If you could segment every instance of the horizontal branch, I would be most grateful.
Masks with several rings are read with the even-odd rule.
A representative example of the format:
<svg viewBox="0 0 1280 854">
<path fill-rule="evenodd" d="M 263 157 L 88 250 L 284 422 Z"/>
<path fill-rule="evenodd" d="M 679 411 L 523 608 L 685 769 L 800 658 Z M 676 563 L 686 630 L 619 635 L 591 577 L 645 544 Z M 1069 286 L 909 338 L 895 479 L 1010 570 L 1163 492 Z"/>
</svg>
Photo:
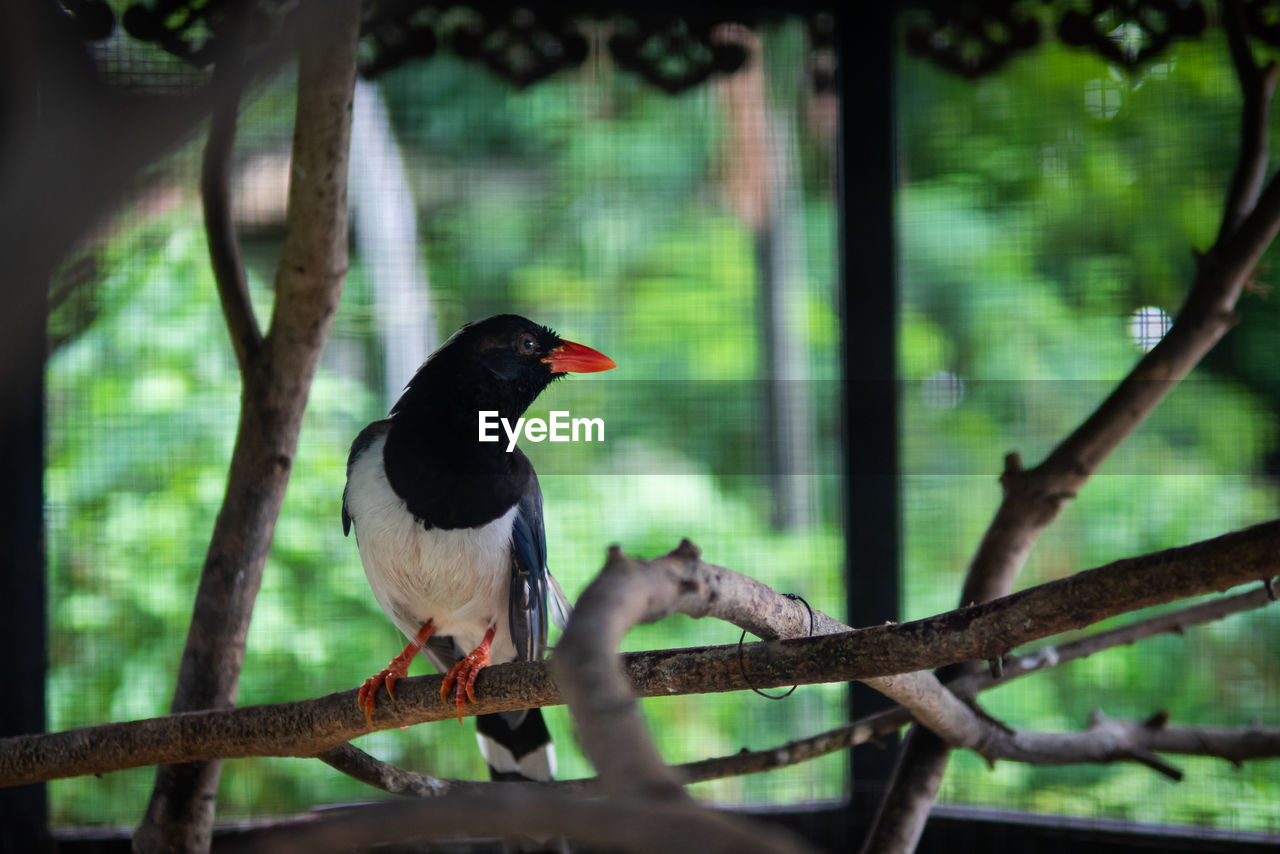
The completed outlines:
<svg viewBox="0 0 1280 854">
<path fill-rule="evenodd" d="M 489 783 L 443 778 L 411 771 L 379 760 L 349 743 L 343 743 L 317 754 L 316 758 L 333 768 L 363 783 L 390 793 L 412 797 L 436 797 L 460 793 L 482 793 L 496 786 L 529 785 L 517 783 Z"/>
<path fill-rule="evenodd" d="M 1181 632 L 1191 627 L 1275 602 L 1267 587 L 1259 587 L 1247 592 L 1217 599 L 1136 621 L 1128 625 L 1095 633 L 1064 644 L 1047 646 L 1007 658 L 998 677 L 985 670 L 966 674 L 944 683 L 947 689 L 958 696 L 969 697 L 1027 675 L 1063 665 L 1118 646 L 1127 645 L 1168 632 Z M 896 732 L 913 720 L 910 711 L 898 705 L 827 731 L 769 748 L 743 751 L 674 766 L 686 783 L 757 773 L 809 761 L 824 755 L 882 739 Z M 1222 752 L 1221 757 L 1235 762 L 1231 755 Z M 1168 752 L 1184 752 L 1170 748 Z"/>
<path fill-rule="evenodd" d="M 1217 757 L 1239 766 L 1245 761 L 1280 758 L 1280 728 L 1253 726 L 1238 728 L 1153 726 L 1150 720 L 1142 722 L 1105 720 L 1105 724 L 1078 733 L 1046 733 L 1021 730 L 1007 734 L 1007 740 L 986 745 L 981 753 L 989 760 L 1001 759 L 1035 764 L 1052 765 L 1139 761 L 1177 780 L 1182 775 L 1165 762 L 1151 762 L 1150 754 L 1161 753 Z M 672 766 L 689 783 L 753 774 L 794 765 L 880 738 L 893 732 L 910 720 L 901 706 L 852 724 L 767 750 L 751 751 Z"/>
<path fill-rule="evenodd" d="M 701 854 L 709 832 L 724 832 L 715 813 L 691 812 L 688 802 L 583 799 L 574 795 L 594 788 L 595 780 L 548 783 L 499 783 L 441 780 L 392 768 L 346 744 L 340 750 L 365 757 L 357 760 L 399 779 L 417 778 L 428 781 L 424 787 L 387 788 L 396 793 L 433 799 L 432 806 L 421 809 L 398 802 L 331 810 L 267 829 L 259 829 L 238 839 L 237 851 L 312 854 L 318 850 L 343 850 L 416 836 L 438 839 L 483 826 L 490 835 L 566 835 L 571 841 L 626 850 L 692 851 Z M 1233 762 L 1280 754 L 1280 730 L 1255 728 L 1235 730 L 1166 727 L 1160 719 L 1138 722 L 1109 721 L 1095 716 L 1092 737 L 1095 741 L 1116 732 L 1120 740 L 1110 757 L 1089 746 L 1090 757 L 1063 755 L 1062 762 L 1145 760 L 1153 752 L 1217 756 Z M 774 837 L 766 843 L 771 851 L 792 841 Z M 1082 740 L 1086 733 L 1066 735 L 1063 744 Z M 730 850 L 743 850 L 740 828 Z"/>
<path fill-rule="evenodd" d="M 1220 598 L 1140 620 L 1069 642 L 1011 656 L 1004 661 L 999 677 L 983 670 L 946 681 L 945 688 L 958 696 L 970 697 L 1033 673 L 1042 672 L 1106 650 L 1170 632 L 1182 633 L 1189 628 L 1272 603 L 1274 598 L 1265 586 L 1239 594 Z M 914 720 L 907 708 L 898 705 L 829 730 L 764 749 L 746 750 L 672 766 L 684 784 L 764 772 L 807 762 L 828 754 L 885 738 Z M 488 783 L 441 778 L 404 769 L 377 759 L 348 743 L 317 756 L 336 770 L 389 793 L 415 797 L 435 797 L 461 790 L 484 791 L 491 787 L 529 784 Z M 1201 745 L 1190 734 L 1201 732 L 1212 734 L 1204 744 L 1215 745 L 1218 731 L 1169 728 L 1162 730 L 1164 739 L 1180 738 L 1183 743 Z M 595 778 L 551 782 L 556 789 L 595 790 Z M 1252 753 L 1245 757 L 1228 750 L 1207 753 L 1236 763 L 1243 758 L 1264 758 L 1275 753 Z M 1161 752 L 1200 754 L 1201 750 L 1182 751 L 1173 740 Z M 1221 730 L 1222 735 L 1246 732 L 1242 730 Z"/>
<path fill-rule="evenodd" d="M 706 693 L 873 678 L 932 668 L 959 661 L 997 659 L 1020 645 L 1134 610 L 1274 577 L 1280 572 L 1280 522 L 1270 522 L 1203 542 L 1117 562 L 987 603 L 908 623 L 874 627 L 836 635 L 737 645 L 628 654 L 622 657 L 630 681 L 640 697 Z M 0 739 L 0 785 L 14 785 L 169 762 L 255 756 L 314 756 L 369 731 L 351 689 L 311 700 L 186 713 L 60 732 Z M 465 707 L 468 715 L 560 704 L 562 699 L 543 662 L 495 665 L 483 671 L 477 683 L 477 701 Z M 398 683 L 396 702 L 379 706 L 373 722 L 378 730 L 455 717 L 457 709 L 439 698 L 440 675 L 409 678 Z M 807 625 L 807 609 L 793 603 Z M 747 684 L 738 658 L 751 676 Z"/>
<path fill-rule="evenodd" d="M 312 854 L 318 851 L 364 850 L 373 845 L 412 838 L 434 840 L 474 837 L 476 827 L 483 827 L 487 837 L 526 838 L 566 837 L 571 843 L 595 850 L 675 854 L 705 854 L 716 851 L 802 854 L 813 851 L 805 842 L 775 826 L 707 809 L 689 801 L 657 801 L 639 798 L 586 798 L 548 788 L 511 784 L 507 787 L 489 789 L 483 795 L 463 794 L 418 801 L 395 800 L 371 805 L 326 810 L 304 821 L 257 833 L 242 840 L 236 849 L 244 854 Z"/>
<path fill-rule="evenodd" d="M 979 751 L 990 761 L 1003 759 L 1042 765 L 1105 763 L 1120 761 L 1138 761 L 1175 780 L 1183 779 L 1180 771 L 1154 754 L 1163 752 L 1220 757 L 1238 765 L 1245 760 L 1280 756 L 1280 729 L 1255 726 L 1244 729 L 1166 727 L 1167 714 L 1161 712 L 1142 722 L 1111 720 L 1095 710 L 1085 731 L 1068 733 L 1006 732 Z"/>
</svg>

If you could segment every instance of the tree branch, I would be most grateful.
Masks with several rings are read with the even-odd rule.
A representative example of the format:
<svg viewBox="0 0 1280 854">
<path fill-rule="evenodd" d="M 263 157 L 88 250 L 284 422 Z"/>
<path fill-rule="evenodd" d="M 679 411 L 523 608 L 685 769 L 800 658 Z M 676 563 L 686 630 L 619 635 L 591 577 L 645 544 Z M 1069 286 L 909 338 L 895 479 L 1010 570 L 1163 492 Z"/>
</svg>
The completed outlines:
<svg viewBox="0 0 1280 854">
<path fill-rule="evenodd" d="M 621 657 L 629 680 L 639 696 L 654 696 L 746 690 L 749 686 L 738 661 L 750 672 L 750 684 L 760 688 L 865 679 L 933 668 L 961 660 L 989 660 L 1031 641 L 1087 626 L 1111 616 L 1280 574 L 1280 522 L 1271 522 L 1191 545 L 1120 561 L 1014 594 L 1001 600 L 908 623 L 873 627 L 840 634 L 759 643 L 629 654 Z M 53 733 L 0 739 L 0 785 L 12 785 L 162 763 L 253 756 L 314 756 L 369 731 L 355 704 L 355 688 L 320 698 L 272 705 L 201 711 Z M 478 697 L 464 712 L 478 714 L 553 705 L 563 701 L 543 662 L 498 664 L 482 671 L 477 683 Z M 379 730 L 456 717 L 456 707 L 440 699 L 440 675 L 407 678 L 398 683 L 396 702 L 377 708 L 373 722 Z M 778 597 L 795 609 L 794 621 L 808 627 L 808 612 L 802 604 Z M 707 572 L 725 571 L 704 563 Z"/>
<path fill-rule="evenodd" d="M 1243 100 L 1240 136 L 1240 151 L 1227 194 L 1217 244 L 1223 244 L 1231 237 L 1239 225 L 1256 205 L 1265 180 L 1269 148 L 1270 108 L 1280 67 L 1272 62 L 1261 68 L 1256 63 L 1248 39 L 1239 0 L 1226 0 L 1223 4 L 1223 22 L 1231 58 L 1239 81 Z"/>
<path fill-rule="evenodd" d="M 1241 132 L 1250 138 L 1243 143 L 1229 195 L 1232 204 L 1251 203 L 1244 214 L 1224 211 L 1222 235 L 1205 256 L 1170 332 L 1137 364 L 1105 401 L 1034 469 L 1023 470 L 1017 454 L 1009 454 L 1001 480 L 1006 494 L 970 565 L 960 604 L 986 601 L 1006 594 L 1040 533 L 1055 517 L 1068 500 L 1075 496 L 1111 452 L 1138 427 L 1173 388 L 1235 323 L 1235 305 L 1246 281 L 1280 229 L 1280 183 L 1275 178 L 1259 197 L 1267 162 L 1266 130 L 1271 100 L 1260 95 L 1272 93 L 1277 72 L 1269 69 L 1258 75 L 1251 59 L 1238 58 L 1237 67 L 1246 99 Z"/>
<path fill-rule="evenodd" d="M 1249 592 L 1212 600 L 1087 636 L 1056 647 L 1046 647 L 1009 658 L 997 680 L 980 670 L 947 682 L 946 689 L 965 698 L 1021 677 L 1171 631 L 1182 632 L 1195 626 L 1275 602 L 1264 585 Z M 913 720 L 907 708 L 897 706 L 830 730 L 763 750 L 748 750 L 671 767 L 685 784 L 763 772 L 799 764 L 892 734 Z M 1149 763 L 1150 752 L 1213 755 L 1235 764 L 1280 754 L 1280 730 L 1203 729 L 1135 723 L 1108 721 L 1106 726 L 1123 728 L 1125 743 L 1139 752 L 1130 757 L 1117 752 L 1112 759 L 1083 759 L 1084 755 L 1096 756 L 1096 748 L 1089 746 L 1078 761 L 1117 761 L 1128 758 Z M 410 771 L 379 760 L 350 744 L 343 744 L 316 757 L 355 779 L 393 794 L 429 798 L 464 790 L 481 793 L 496 786 L 528 785 L 448 780 Z M 558 790 L 598 791 L 597 780 L 574 780 L 549 783 Z M 1032 744 L 1037 735 L 1023 733 L 1020 745 Z M 1030 760 L 1011 753 L 997 758 Z M 1157 762 L 1157 770 L 1166 774 L 1170 766 Z M 1050 754 L 1042 752 L 1041 764 L 1050 763 Z M 1076 762 L 1074 753 L 1065 762 Z"/>
<path fill-rule="evenodd" d="M 1007 732 L 980 751 L 988 760 L 1004 759 L 1034 764 L 1055 765 L 1137 761 L 1176 781 L 1182 780 L 1182 772 L 1153 754 L 1162 752 L 1219 757 L 1238 765 L 1247 760 L 1280 756 L 1280 729 L 1257 726 L 1241 729 L 1184 727 L 1176 728 L 1166 727 L 1167 713 L 1160 712 L 1143 722 L 1111 720 L 1095 710 L 1085 731 L 1073 733 Z"/>
<path fill-rule="evenodd" d="M 249 347 L 245 337 L 250 320 L 242 282 L 229 282 L 224 275 L 241 276 L 240 270 L 219 270 L 219 284 L 243 370 L 243 390 L 239 425 L 226 489 L 205 560 L 178 675 L 172 712 L 234 706 L 252 610 L 288 480 L 311 381 L 338 302 L 347 262 L 346 199 L 347 157 L 359 21 L 359 4 L 317 3 L 300 7 L 302 35 L 298 67 L 298 99 L 285 238 L 278 269 L 272 327 L 260 347 Z M 135 852 L 208 851 L 221 764 L 215 761 L 159 766 L 148 810 L 133 839 Z M 215 165 L 218 144 L 230 145 L 231 108 L 222 101 L 206 166 Z M 223 259 L 224 246 L 210 246 L 215 261 Z"/>
<path fill-rule="evenodd" d="M 45 324 L 44 301 L 49 280 L 82 235 L 119 203 L 140 171 L 190 135 L 228 87 L 238 89 L 257 76 L 274 71 L 293 52 L 297 39 L 296 15 L 287 16 L 277 31 L 237 69 L 236 74 L 185 95 L 152 95 L 132 93 L 109 87 L 98 75 L 61 9 L 48 3 L 9 4 L 0 37 L 0 62 L 6 70 L 0 85 L 0 123 L 6 154 L 0 161 L 0 257 L 5 258 L 5 287 L 0 289 L 0 317 L 8 323 L 0 340 L 0 403 L 10 410 L 23 380 L 13 366 L 22 363 L 18 355 L 32 352 L 31 336 Z"/>
<path fill-rule="evenodd" d="M 967 673 L 944 683 L 948 690 L 960 697 L 970 697 L 1018 678 L 1065 664 L 1118 646 L 1131 644 L 1167 632 L 1181 633 L 1190 627 L 1270 604 L 1274 600 L 1264 586 L 1248 592 L 1225 597 L 1134 622 L 1128 625 L 1100 632 L 1063 644 L 1011 656 L 1004 661 L 1001 676 L 997 678 L 982 670 Z M 834 752 L 886 737 L 914 721 L 909 710 L 899 705 L 830 730 L 774 747 L 752 751 L 743 750 L 736 753 L 674 766 L 686 783 L 750 774 L 801 763 Z"/>
<path fill-rule="evenodd" d="M 482 793 L 498 787 L 529 784 L 511 783 L 487 783 L 440 778 L 407 770 L 379 760 L 349 743 L 342 743 L 317 754 L 316 758 L 333 768 L 371 786 L 391 793 L 412 797 L 436 797 L 459 793 Z"/>
<path fill-rule="evenodd" d="M 678 778 L 666 770 L 649 740 L 632 693 L 610 654 L 627 629 L 639 622 L 650 622 L 675 612 L 697 617 L 715 616 L 764 638 L 802 638 L 809 634 L 820 635 L 851 631 L 849 627 L 821 612 L 781 595 L 764 584 L 729 569 L 701 562 L 697 548 L 686 539 L 674 552 L 650 562 L 625 556 L 615 546 L 602 572 L 580 597 L 575 613 L 552 659 L 558 682 L 565 686 L 566 697 L 575 713 L 582 740 L 607 786 L 612 778 L 625 788 L 654 786 L 665 791 L 681 791 Z M 958 746 L 981 742 L 983 726 L 969 708 L 941 686 L 932 674 L 918 670 L 865 677 L 864 682 L 911 709 L 914 716 Z M 590 753 L 591 744 L 599 745 L 598 755 Z"/>
<path fill-rule="evenodd" d="M 960 697 L 969 697 L 1032 673 L 1041 672 L 1122 645 L 1128 645 L 1167 632 L 1183 633 L 1188 628 L 1275 602 L 1264 585 L 1245 593 L 1216 599 L 1090 635 L 1067 643 L 1010 656 L 1003 664 L 1001 677 L 995 678 L 985 671 L 972 672 L 945 683 L 945 688 Z M 769 748 L 754 750 L 743 749 L 732 754 L 671 766 L 685 784 L 752 774 L 791 766 L 888 736 L 914 720 L 906 708 L 899 705 L 824 732 Z M 347 743 L 316 757 L 349 776 L 390 793 L 416 797 L 432 797 L 456 791 L 458 786 L 479 787 L 514 784 L 493 784 L 445 779 L 410 771 L 377 759 Z M 597 790 L 596 779 L 558 781 L 547 785 L 585 791 Z M 1235 761 L 1232 754 L 1221 753 L 1222 758 Z M 1165 752 L 1186 752 L 1171 747 Z"/>
<path fill-rule="evenodd" d="M 1148 754 L 1155 752 L 1219 757 L 1237 766 L 1248 760 L 1280 757 L 1280 728 L 1249 727 L 1245 729 L 1151 726 L 1151 722 L 1106 721 L 1104 727 L 1091 722 L 1091 730 L 1079 733 L 1046 733 L 1017 731 L 984 747 L 980 753 L 990 760 L 1002 759 L 1037 764 L 1078 764 L 1137 760 L 1172 778 L 1181 779 L 1181 773 L 1171 773 L 1168 763 L 1151 763 Z M 851 725 L 766 750 L 744 752 L 672 767 L 689 783 L 757 773 L 798 764 L 887 735 L 911 720 L 900 706 Z"/>
<path fill-rule="evenodd" d="M 688 798 L 678 778 L 662 760 L 650 738 L 630 684 L 616 662 L 615 651 L 626 633 L 636 624 L 655 621 L 675 610 L 680 591 L 695 592 L 699 581 L 680 573 L 678 567 L 669 573 L 642 573 L 613 545 L 601 573 L 578 598 L 568 625 L 550 660 L 551 669 L 574 718 L 583 749 L 595 767 L 605 791 L 616 796 L 633 796 L 676 801 Z M 700 562 L 696 548 L 686 539 L 667 558 L 697 567 Z"/>
<path fill-rule="evenodd" d="M 1004 496 L 969 565 L 960 600 L 962 605 L 993 600 L 1008 593 L 1039 536 L 1117 446 L 1133 432 L 1236 322 L 1235 305 L 1262 255 L 1280 230 L 1280 181 L 1275 177 L 1260 196 L 1269 157 L 1268 133 L 1270 106 L 1278 72 L 1274 63 L 1259 73 L 1248 45 L 1238 4 L 1228 2 L 1225 19 L 1230 49 L 1242 91 L 1241 147 L 1228 191 L 1218 239 L 1201 260 L 1187 297 L 1168 333 L 1137 364 L 1101 405 L 1037 466 L 1025 472 L 1017 453 L 1008 454 L 1001 480 Z M 946 763 L 946 744 L 913 728 L 903 743 L 894 773 L 862 850 L 866 852 L 908 852 L 914 850 L 936 795 Z"/>
<path fill-rule="evenodd" d="M 726 568 L 701 562 L 698 549 L 686 539 L 669 555 L 650 561 L 627 557 L 614 547 L 603 570 L 578 600 L 574 616 L 552 658 L 552 668 L 575 717 L 583 744 L 608 791 L 676 797 L 684 793 L 678 777 L 665 766 L 650 740 L 625 673 L 620 670 L 612 653 L 629 627 L 677 612 L 696 617 L 714 616 L 766 638 L 793 637 L 849 631 L 849 627 L 816 610 L 776 593 L 768 586 Z M 970 709 L 944 689 L 930 673 L 918 671 L 865 678 L 867 683 L 912 709 L 913 714 L 957 744 L 977 744 L 983 740 L 983 726 Z"/>
<path fill-rule="evenodd" d="M 244 375 L 262 343 L 262 335 L 254 313 L 232 215 L 230 175 L 240 96 L 240 89 L 227 85 L 219 95 L 212 114 L 208 137 L 202 158 L 201 191 L 205 225 L 211 263 L 223 311 L 240 371 Z M 220 80 L 228 77 L 227 64 L 236 53 L 232 50 L 215 68 L 214 75 Z"/>
<path fill-rule="evenodd" d="M 591 780 L 546 784 L 502 783 L 461 783 L 471 791 L 460 797 L 455 789 L 446 797 L 436 799 L 434 785 L 425 793 L 435 806 L 418 809 L 401 801 L 334 810 L 238 837 L 236 851 L 265 852 L 303 851 L 307 854 L 401 840 L 412 835 L 434 838 L 463 834 L 474 836 L 475 827 L 485 827 L 491 834 L 566 835 L 576 843 L 639 851 L 664 850 L 701 852 L 711 830 L 696 820 L 670 828 L 668 822 L 688 822 L 690 806 L 683 802 L 586 799 L 570 794 Z M 1280 730 L 1255 728 L 1245 731 L 1166 728 L 1158 718 L 1144 722 L 1099 721 L 1100 726 L 1119 732 L 1130 750 L 1218 756 L 1234 762 L 1280 754 Z M 727 838 L 720 850 L 741 850 L 742 835 Z M 657 838 L 655 824 L 670 830 L 674 836 Z M 489 811 L 476 812 L 475 804 L 489 804 Z M 1117 752 L 1113 761 L 1134 760 Z"/>
</svg>

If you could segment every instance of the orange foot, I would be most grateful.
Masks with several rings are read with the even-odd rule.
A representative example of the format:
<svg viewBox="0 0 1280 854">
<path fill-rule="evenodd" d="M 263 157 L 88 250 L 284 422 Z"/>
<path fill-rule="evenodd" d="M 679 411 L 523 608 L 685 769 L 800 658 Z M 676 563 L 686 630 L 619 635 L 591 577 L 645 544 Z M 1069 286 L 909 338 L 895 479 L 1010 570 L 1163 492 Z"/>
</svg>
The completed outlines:
<svg viewBox="0 0 1280 854">
<path fill-rule="evenodd" d="M 490 627 L 486 632 L 480 645 L 469 654 L 451 667 L 444 677 L 441 692 L 441 698 L 447 701 L 450 689 L 457 683 L 456 704 L 458 719 L 461 724 L 464 704 L 467 699 L 475 702 L 474 685 L 480 671 L 490 663 L 490 647 L 495 634 L 495 627 Z"/>
<path fill-rule="evenodd" d="M 429 621 L 421 627 L 416 635 L 396 657 L 392 659 L 387 668 L 368 678 L 360 688 L 357 697 L 357 707 L 364 712 L 367 725 L 371 726 L 372 713 L 376 703 L 376 694 L 379 688 L 385 684 L 389 698 L 394 699 L 393 689 L 396 681 L 407 676 L 409 665 L 422 647 L 435 631 L 434 623 Z"/>
</svg>

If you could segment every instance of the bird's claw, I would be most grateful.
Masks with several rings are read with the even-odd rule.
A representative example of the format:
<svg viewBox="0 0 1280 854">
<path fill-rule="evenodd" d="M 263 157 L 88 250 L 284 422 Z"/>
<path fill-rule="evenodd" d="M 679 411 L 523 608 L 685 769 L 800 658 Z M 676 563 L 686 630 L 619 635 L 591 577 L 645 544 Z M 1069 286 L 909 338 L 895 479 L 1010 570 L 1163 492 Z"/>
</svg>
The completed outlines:
<svg viewBox="0 0 1280 854">
<path fill-rule="evenodd" d="M 430 619 L 422 625 L 406 647 L 383 670 L 366 680 L 359 690 L 357 696 L 357 707 L 364 712 L 368 726 L 372 726 L 372 713 L 376 703 L 376 695 L 379 687 L 385 684 L 389 698 L 394 700 L 394 686 L 398 680 L 407 677 L 410 664 L 422 647 L 435 631 L 434 623 Z"/>
<path fill-rule="evenodd" d="M 389 699 L 394 700 L 394 686 L 398 679 L 408 675 L 404 672 L 398 672 L 394 660 L 391 666 L 368 678 L 360 688 L 357 695 L 357 707 L 364 712 L 367 726 L 372 726 L 372 714 L 376 704 L 376 695 L 379 688 L 385 685 Z"/>
<path fill-rule="evenodd" d="M 445 676 L 442 684 L 441 695 L 443 700 L 448 701 L 450 691 L 456 683 L 457 688 L 455 699 L 458 721 L 462 722 L 464 705 L 467 700 L 475 701 L 474 685 L 479 672 L 487 663 L 482 664 L 478 663 L 476 653 L 472 653 L 454 665 Z"/>
<path fill-rule="evenodd" d="M 493 631 L 489 631 L 481 645 L 451 667 L 443 679 L 441 691 L 441 700 L 448 701 L 450 691 L 456 683 L 457 689 L 455 699 L 458 721 L 462 722 L 464 706 L 467 700 L 476 701 L 474 686 L 480 671 L 490 664 L 489 647 Z"/>
</svg>

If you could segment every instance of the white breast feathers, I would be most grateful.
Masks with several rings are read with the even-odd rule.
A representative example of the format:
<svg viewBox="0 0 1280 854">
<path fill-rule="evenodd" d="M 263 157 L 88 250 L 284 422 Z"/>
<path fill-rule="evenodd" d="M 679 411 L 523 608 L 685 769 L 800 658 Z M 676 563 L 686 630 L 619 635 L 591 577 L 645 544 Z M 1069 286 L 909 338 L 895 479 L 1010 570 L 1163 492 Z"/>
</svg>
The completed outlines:
<svg viewBox="0 0 1280 854">
<path fill-rule="evenodd" d="M 368 581 L 380 606 L 407 637 L 411 638 L 427 620 L 435 621 L 438 635 L 452 635 L 465 653 L 477 646 L 490 625 L 497 629 L 490 657 L 495 664 L 515 659 L 515 651 L 511 641 L 507 610 L 511 578 L 510 549 L 513 521 L 519 508 L 515 506 L 498 518 L 479 527 L 449 530 L 425 529 L 390 486 L 384 468 L 385 433 L 376 437 L 351 465 L 346 492 L 346 506 L 356 532 L 359 551 Z"/>
</svg>

